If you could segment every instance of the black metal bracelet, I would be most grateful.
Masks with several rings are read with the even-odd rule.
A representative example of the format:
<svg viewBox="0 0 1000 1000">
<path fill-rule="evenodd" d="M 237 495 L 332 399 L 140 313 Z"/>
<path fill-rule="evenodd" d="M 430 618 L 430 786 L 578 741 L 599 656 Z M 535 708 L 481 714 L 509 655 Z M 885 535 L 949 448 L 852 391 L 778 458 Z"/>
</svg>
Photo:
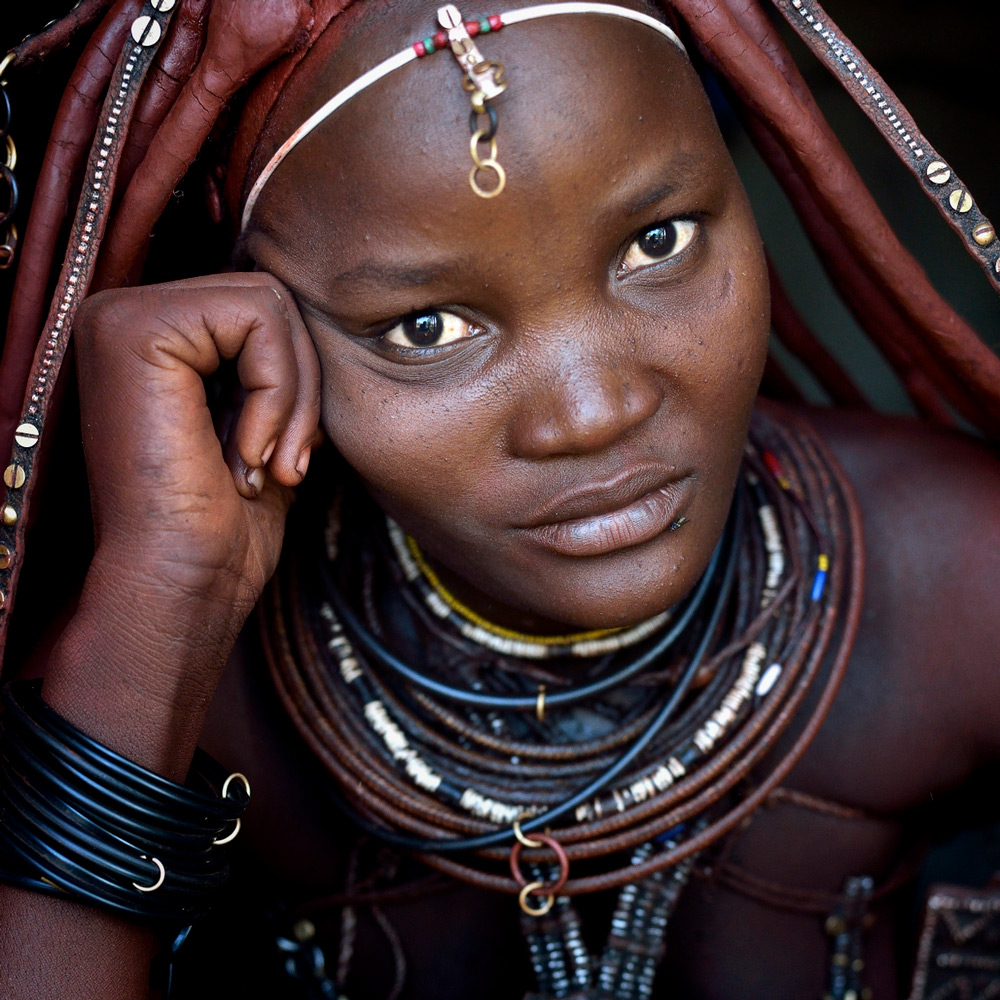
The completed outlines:
<svg viewBox="0 0 1000 1000">
<path fill-rule="evenodd" d="M 40 682 L 15 682 L 0 693 L 0 881 L 23 888 L 94 904 L 138 919 L 186 925 L 205 913 L 228 874 L 228 846 L 239 832 L 241 816 L 249 800 L 249 782 L 241 773 L 230 774 L 205 753 L 198 751 L 185 787 L 135 764 L 87 736 L 42 701 Z"/>
</svg>

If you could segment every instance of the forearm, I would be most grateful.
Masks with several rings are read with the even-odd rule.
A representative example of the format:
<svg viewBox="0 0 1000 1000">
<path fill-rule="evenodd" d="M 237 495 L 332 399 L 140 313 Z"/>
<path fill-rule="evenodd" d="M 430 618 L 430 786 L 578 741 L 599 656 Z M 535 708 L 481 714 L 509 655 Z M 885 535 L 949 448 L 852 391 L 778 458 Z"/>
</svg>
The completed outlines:
<svg viewBox="0 0 1000 1000">
<path fill-rule="evenodd" d="M 188 789 L 174 789 L 114 758 L 108 750 L 176 784 L 187 776 L 210 701 L 235 640 L 279 558 L 285 516 L 319 417 L 319 367 L 311 341 L 290 295 L 268 275 L 224 275 L 163 286 L 102 293 L 84 302 L 73 324 L 81 389 L 81 422 L 90 480 L 97 550 L 76 611 L 45 664 L 42 691 L 20 686 L 7 694 L 15 708 L 6 722 L 6 747 L 15 751 L 22 771 L 9 773 L 11 859 L 28 879 L 44 876 L 128 918 L 106 916 L 100 909 L 0 887 L 0 997 L 145 997 L 154 936 L 127 921 L 185 925 L 205 911 L 225 875 L 225 848 L 246 801 L 245 783 L 215 776 Z M 223 447 L 206 403 L 204 381 L 224 359 L 238 358 L 238 374 L 246 391 L 244 406 Z M 59 809 L 56 790 L 74 805 Z"/>
<path fill-rule="evenodd" d="M 98 995 L 104 1000 L 138 1000 L 149 995 L 149 964 L 157 948 L 153 933 L 98 909 L 0 885 L 0 995 L 7 1000 L 91 1000 Z"/>
<path fill-rule="evenodd" d="M 149 770 L 182 784 L 187 775 L 216 679 L 227 657 L 231 624 L 219 625 L 210 600 L 159 595 L 156 589 L 141 585 L 141 574 L 113 573 L 97 564 L 91 570 L 77 613 L 64 630 L 44 670 L 42 693 L 45 702 L 86 735 Z M 149 993 L 150 962 L 158 945 L 156 934 L 144 926 L 100 908 L 0 885 L 0 996 L 12 1000 L 44 998 L 143 998 Z"/>
<path fill-rule="evenodd" d="M 244 619 L 233 615 L 236 596 L 221 592 L 211 595 L 150 582 L 150 575 L 136 569 L 126 572 L 120 562 L 110 565 L 98 557 L 90 571 L 78 609 L 55 647 L 44 672 L 43 698 L 50 706 L 92 738 L 146 768 L 179 783 L 185 779 L 216 684 Z"/>
</svg>

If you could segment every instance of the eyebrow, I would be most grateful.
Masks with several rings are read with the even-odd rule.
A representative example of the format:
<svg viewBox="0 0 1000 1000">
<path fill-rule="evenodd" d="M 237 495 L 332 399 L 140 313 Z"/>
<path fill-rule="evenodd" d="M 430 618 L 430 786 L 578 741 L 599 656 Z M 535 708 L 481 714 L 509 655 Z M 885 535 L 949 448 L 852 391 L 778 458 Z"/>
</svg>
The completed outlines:
<svg viewBox="0 0 1000 1000">
<path fill-rule="evenodd" d="M 398 287 L 421 287 L 440 277 L 447 267 L 443 265 L 398 266 L 381 264 L 371 260 L 365 260 L 331 276 L 328 280 L 333 283 L 357 283 Z"/>
<path fill-rule="evenodd" d="M 370 257 L 329 276 L 323 284 L 360 284 L 382 289 L 387 288 L 416 288 L 424 286 L 451 272 L 455 263 L 450 261 L 423 262 L 413 265 L 382 263 Z M 275 233 L 265 229 L 256 229 L 252 227 L 239 236 L 233 255 L 240 252 L 251 257 L 250 246 L 253 239 L 263 239 L 279 249 L 282 245 Z"/>
<path fill-rule="evenodd" d="M 625 203 L 624 212 L 631 216 L 652 205 L 665 199 L 683 189 L 691 181 L 685 175 L 696 171 L 704 161 L 704 157 L 698 154 L 684 153 L 673 158 L 669 164 L 666 172 L 669 176 L 661 181 L 656 187 L 645 191 L 633 200 Z"/>
</svg>

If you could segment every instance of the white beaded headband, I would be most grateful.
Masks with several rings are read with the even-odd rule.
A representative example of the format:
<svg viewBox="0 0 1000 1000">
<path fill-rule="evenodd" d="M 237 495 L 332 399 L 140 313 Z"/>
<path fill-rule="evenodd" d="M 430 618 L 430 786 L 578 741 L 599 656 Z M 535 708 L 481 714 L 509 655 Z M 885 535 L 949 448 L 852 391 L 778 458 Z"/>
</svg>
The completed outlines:
<svg viewBox="0 0 1000 1000">
<path fill-rule="evenodd" d="M 450 46 L 464 73 L 463 85 L 469 93 L 472 107 L 470 148 L 473 164 L 469 177 L 474 192 L 481 197 L 492 198 L 499 194 L 505 185 L 505 172 L 496 159 L 497 113 L 488 102 L 507 89 L 503 65 L 495 60 L 484 60 L 472 39 L 476 36 L 501 30 L 505 26 L 539 18 L 567 14 L 600 14 L 620 17 L 646 25 L 667 38 L 687 55 L 678 36 L 665 24 L 648 15 L 622 6 L 581 0 L 572 0 L 527 7 L 474 21 L 464 21 L 456 7 L 450 4 L 438 9 L 438 20 L 442 30 L 410 45 L 369 70 L 335 95 L 300 125 L 276 151 L 253 184 L 243 210 L 241 232 L 246 229 L 261 191 L 281 163 L 298 144 L 333 113 L 372 84 L 408 63 Z M 481 173 L 491 174 L 496 178 L 492 187 L 483 187 L 478 179 Z M 484 157 L 479 149 L 485 143 L 489 154 Z M 488 118 L 485 126 L 479 127 L 480 115 Z"/>
</svg>

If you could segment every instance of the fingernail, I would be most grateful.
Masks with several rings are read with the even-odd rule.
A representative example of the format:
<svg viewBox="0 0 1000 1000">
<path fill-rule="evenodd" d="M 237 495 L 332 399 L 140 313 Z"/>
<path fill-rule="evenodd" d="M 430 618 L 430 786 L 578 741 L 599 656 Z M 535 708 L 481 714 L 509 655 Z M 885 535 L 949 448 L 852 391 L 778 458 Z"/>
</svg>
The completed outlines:
<svg viewBox="0 0 1000 1000">
<path fill-rule="evenodd" d="M 300 476 L 304 477 L 308 467 L 311 455 L 311 446 L 307 446 L 300 454 L 296 466 L 296 470 Z"/>
<path fill-rule="evenodd" d="M 259 468 L 254 468 L 249 470 L 246 477 L 248 483 L 258 495 L 264 487 L 265 475 L 263 469 Z"/>
<path fill-rule="evenodd" d="M 277 443 L 277 438 L 274 438 L 265 448 L 261 458 L 262 465 L 266 465 L 274 451 Z"/>
</svg>

